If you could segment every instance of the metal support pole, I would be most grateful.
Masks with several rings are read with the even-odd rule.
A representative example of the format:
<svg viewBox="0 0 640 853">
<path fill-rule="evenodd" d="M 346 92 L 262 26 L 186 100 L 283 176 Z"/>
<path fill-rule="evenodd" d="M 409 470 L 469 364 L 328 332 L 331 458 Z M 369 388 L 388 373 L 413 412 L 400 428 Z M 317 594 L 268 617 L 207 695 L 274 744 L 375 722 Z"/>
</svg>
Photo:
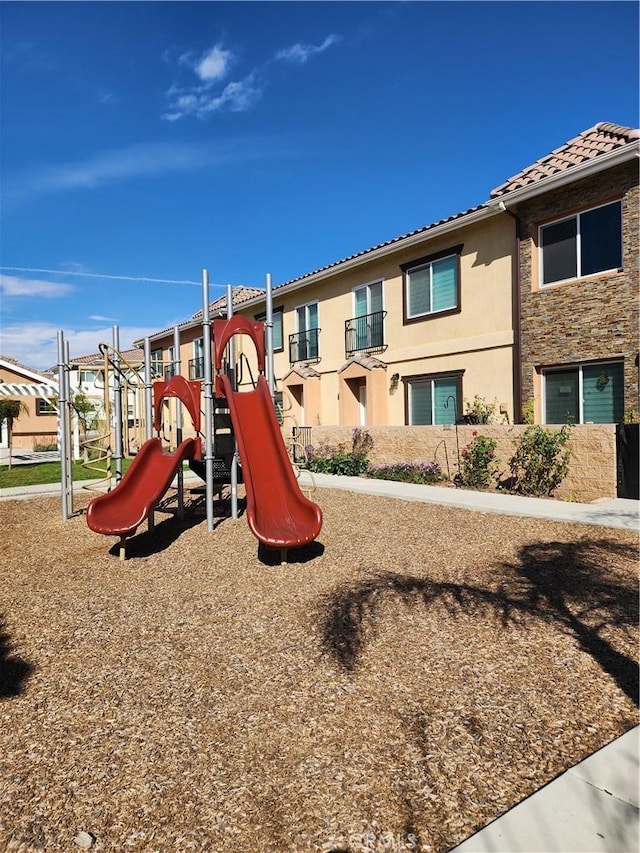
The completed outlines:
<svg viewBox="0 0 640 853">
<path fill-rule="evenodd" d="M 266 281 L 266 351 L 267 355 L 266 366 L 266 376 L 272 399 L 275 399 L 275 382 L 274 359 L 273 336 L 273 313 L 272 290 L 272 279 L 271 274 L 266 274 Z"/>
<path fill-rule="evenodd" d="M 123 459 L 123 418 L 122 385 L 120 369 L 119 334 L 119 326 L 113 325 L 113 348 L 114 378 L 114 456 L 116 476 L 116 485 L 122 479 Z"/>
<path fill-rule="evenodd" d="M 144 391 L 145 413 L 145 433 L 147 442 L 153 437 L 153 391 L 152 376 L 151 345 L 150 338 L 146 337 L 144 341 Z M 147 526 L 149 531 L 153 530 L 155 525 L 154 513 L 152 509 L 147 520 Z"/>
<path fill-rule="evenodd" d="M 177 477 L 178 499 L 178 519 L 184 518 L 184 476 L 182 462 L 178 469 Z M 180 339 L 180 332 L 178 326 L 174 326 L 174 352 L 173 375 L 179 376 L 181 372 Z M 183 426 L 182 409 L 179 401 L 176 397 L 176 448 L 180 445 L 183 439 Z"/>
<path fill-rule="evenodd" d="M 63 331 L 59 330 L 57 334 L 58 356 L 59 411 L 60 448 L 61 464 L 61 507 L 63 520 L 68 520 L 72 512 L 72 484 L 69 477 L 69 456 L 70 450 L 69 409 L 68 388 L 65 359 L 65 344 Z"/>
<path fill-rule="evenodd" d="M 231 512 L 233 520 L 238 518 L 238 455 L 237 444 L 234 440 L 234 450 L 231 467 Z M 228 346 L 228 362 L 230 366 L 229 372 L 230 382 L 234 392 L 236 389 L 235 350 L 235 343 L 232 337 Z M 227 318 L 230 319 L 233 315 L 232 289 L 231 285 L 227 285 Z"/>
<path fill-rule="evenodd" d="M 214 527 L 213 504 L 213 397 L 212 364 L 211 331 L 209 308 L 209 281 L 208 270 L 202 270 L 203 314 L 203 341 L 204 375 L 205 427 L 205 464 L 206 498 L 207 531 L 212 532 Z"/>
<path fill-rule="evenodd" d="M 144 339 L 144 379 L 145 421 L 145 428 L 146 440 L 153 438 L 153 390 L 152 375 L 151 346 L 150 337 Z"/>
</svg>

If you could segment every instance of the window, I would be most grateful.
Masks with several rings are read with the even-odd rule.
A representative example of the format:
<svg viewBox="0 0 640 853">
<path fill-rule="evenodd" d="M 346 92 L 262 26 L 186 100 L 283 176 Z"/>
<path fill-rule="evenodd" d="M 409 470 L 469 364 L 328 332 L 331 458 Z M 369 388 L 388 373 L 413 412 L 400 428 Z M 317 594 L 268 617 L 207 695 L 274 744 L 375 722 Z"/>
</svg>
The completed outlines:
<svg viewBox="0 0 640 853">
<path fill-rule="evenodd" d="M 318 303 L 314 302 L 295 308 L 297 333 L 289 337 L 290 349 L 290 362 L 315 360 L 319 358 L 318 335 Z"/>
<path fill-rule="evenodd" d="M 622 222 L 621 201 L 616 201 L 540 227 L 541 267 L 541 284 L 545 285 L 616 269 L 622 267 Z"/>
<path fill-rule="evenodd" d="M 426 425 L 451 424 L 455 423 L 457 414 L 460 410 L 461 392 L 461 374 L 443 376 L 425 377 L 417 377 L 409 379 L 406 386 L 407 420 L 408 425 Z"/>
<path fill-rule="evenodd" d="M 460 310 L 459 285 L 459 257 L 463 247 L 459 245 L 447 251 L 401 266 L 405 276 L 404 299 L 405 322 L 430 315 Z"/>
<path fill-rule="evenodd" d="M 352 321 L 347 321 L 346 330 L 347 341 L 346 348 L 347 353 L 354 352 L 359 350 L 379 348 L 383 346 L 383 284 L 381 280 L 357 288 L 353 291 L 354 297 L 354 311 L 355 315 Z"/>
<path fill-rule="evenodd" d="M 163 375 L 163 350 L 161 349 L 151 350 L 151 370 L 153 378 L 161 378 Z"/>
<path fill-rule="evenodd" d="M 100 388 L 104 388 L 103 371 L 98 369 L 81 369 L 79 372 L 79 383 L 81 387 L 86 388 L 90 386 Z"/>
<path fill-rule="evenodd" d="M 57 409 L 54 403 L 50 400 L 43 399 L 39 398 L 37 401 L 36 413 L 38 416 L 45 415 L 57 415 L 58 413 Z"/>
<path fill-rule="evenodd" d="M 623 420 L 624 404 L 624 385 L 623 364 L 619 362 L 601 363 L 582 365 L 543 371 L 544 422 L 548 424 L 567 423 L 618 423 Z"/>
<path fill-rule="evenodd" d="M 282 351 L 284 347 L 283 340 L 283 307 L 273 309 L 272 313 L 273 331 L 273 347 L 274 351 Z M 266 313 L 264 312 L 256 316 L 256 320 L 260 322 L 266 322 Z"/>
<path fill-rule="evenodd" d="M 204 340 L 202 336 L 193 340 L 193 349 L 194 357 L 189 364 L 189 380 L 195 380 L 200 379 L 204 377 Z"/>
</svg>

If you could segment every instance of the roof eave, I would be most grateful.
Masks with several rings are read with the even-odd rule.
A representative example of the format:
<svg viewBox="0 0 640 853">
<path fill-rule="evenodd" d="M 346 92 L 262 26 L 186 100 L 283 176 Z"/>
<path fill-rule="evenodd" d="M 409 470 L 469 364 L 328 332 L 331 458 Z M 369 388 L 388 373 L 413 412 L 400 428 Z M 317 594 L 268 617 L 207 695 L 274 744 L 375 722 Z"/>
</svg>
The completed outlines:
<svg viewBox="0 0 640 853">
<path fill-rule="evenodd" d="M 636 140 L 622 147 L 571 167 L 563 171 L 539 180 L 532 184 L 492 198 L 489 203 L 491 207 L 501 209 L 501 204 L 507 206 L 517 204 L 549 191 L 609 169 L 640 156 L 640 141 Z"/>
<path fill-rule="evenodd" d="M 274 291 L 279 296 L 322 281 L 326 279 L 414 246 L 491 217 L 498 212 L 492 205 L 454 219 L 412 234 L 374 249 L 367 251 L 289 283 L 278 286 Z"/>
</svg>

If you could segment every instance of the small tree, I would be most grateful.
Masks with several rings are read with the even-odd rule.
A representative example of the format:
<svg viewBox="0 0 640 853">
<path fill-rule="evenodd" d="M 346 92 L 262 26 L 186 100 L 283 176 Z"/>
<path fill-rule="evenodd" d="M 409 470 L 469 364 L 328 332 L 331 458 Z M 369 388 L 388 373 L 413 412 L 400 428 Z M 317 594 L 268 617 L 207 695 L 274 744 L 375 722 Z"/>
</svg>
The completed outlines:
<svg viewBox="0 0 640 853">
<path fill-rule="evenodd" d="M 97 420 L 97 405 L 92 401 L 83 393 L 75 393 L 71 400 L 71 405 L 77 417 L 81 427 L 83 436 L 85 462 L 88 458 L 87 439 L 87 434 L 89 430 L 94 428 Z"/>
<path fill-rule="evenodd" d="M 11 470 L 12 464 L 11 459 L 12 455 L 13 435 L 13 422 L 23 413 L 28 413 L 28 409 L 22 401 L 18 400 L 0 400 L 0 424 L 6 421 L 7 427 L 9 456 L 8 465 L 8 469 Z"/>
</svg>

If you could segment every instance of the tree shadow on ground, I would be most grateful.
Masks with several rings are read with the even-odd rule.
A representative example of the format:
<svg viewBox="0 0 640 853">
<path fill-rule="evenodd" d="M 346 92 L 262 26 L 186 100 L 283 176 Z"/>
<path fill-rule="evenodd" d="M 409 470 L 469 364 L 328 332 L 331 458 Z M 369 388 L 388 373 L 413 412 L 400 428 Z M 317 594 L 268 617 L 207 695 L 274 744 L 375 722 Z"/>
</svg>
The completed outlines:
<svg viewBox="0 0 640 853">
<path fill-rule="evenodd" d="M 26 681 L 33 671 L 35 666 L 15 655 L 11 654 L 12 650 L 9 635 L 4 632 L 2 619 L 0 616 L 0 699 L 16 696 L 23 692 Z"/>
<path fill-rule="evenodd" d="M 498 584 L 491 589 L 387 572 L 353 585 L 345 585 L 329 595 L 323 603 L 323 647 L 349 672 L 356 670 L 381 607 L 390 596 L 398 597 L 408 603 L 422 602 L 426 608 L 440 601 L 452 615 L 463 614 L 480 617 L 490 612 L 499 615 L 505 625 L 525 615 L 552 625 L 575 639 L 582 650 L 591 656 L 633 702 L 638 705 L 639 676 L 637 662 L 614 648 L 602 634 L 608 626 L 629 631 L 638 626 L 638 594 L 635 577 L 623 578 L 608 571 L 606 566 L 616 559 L 636 560 L 637 552 L 634 547 L 603 539 L 583 539 L 578 542 L 536 542 L 521 547 L 516 564 L 502 563 L 495 567 Z"/>
</svg>

